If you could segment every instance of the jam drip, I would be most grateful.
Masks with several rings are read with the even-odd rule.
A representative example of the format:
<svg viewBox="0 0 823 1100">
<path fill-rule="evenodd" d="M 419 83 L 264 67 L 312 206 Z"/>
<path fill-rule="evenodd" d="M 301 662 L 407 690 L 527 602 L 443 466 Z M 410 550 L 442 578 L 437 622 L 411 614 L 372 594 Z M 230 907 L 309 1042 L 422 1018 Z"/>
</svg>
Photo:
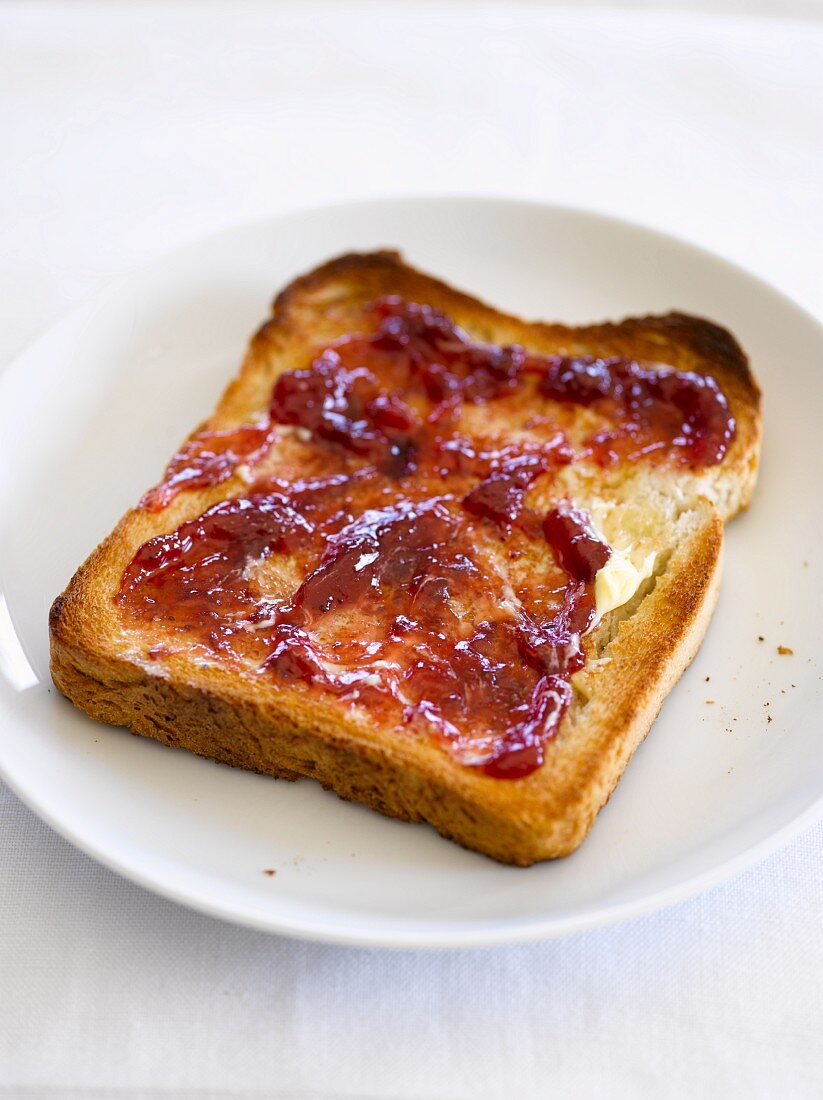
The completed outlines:
<svg viewBox="0 0 823 1100">
<path fill-rule="evenodd" d="M 255 424 L 195 435 L 172 460 L 163 483 L 145 496 L 142 507 L 159 512 L 181 491 L 221 484 L 245 465 L 248 496 L 223 502 L 140 547 L 124 572 L 116 602 L 150 635 L 149 654 L 183 648 L 199 660 L 250 666 L 263 678 L 300 685 L 362 707 L 388 727 L 433 737 L 460 761 L 498 779 L 518 779 L 538 769 L 573 697 L 571 678 L 584 664 L 582 638 L 595 621 L 595 578 L 611 554 L 586 513 L 565 499 L 537 512 L 534 501 L 546 499 L 559 466 L 582 460 L 610 463 L 627 459 L 705 465 L 720 462 L 735 432 L 725 399 L 712 379 L 614 358 L 537 357 L 520 348 L 476 344 L 445 315 L 429 307 L 386 297 L 367 313 L 374 331 L 342 337 L 302 368 L 279 375 L 265 416 Z M 479 408 L 494 401 L 513 426 L 505 443 L 478 434 Z M 572 448 L 560 426 L 566 406 L 586 407 L 593 427 Z M 261 467 L 278 433 L 296 441 Z"/>
</svg>

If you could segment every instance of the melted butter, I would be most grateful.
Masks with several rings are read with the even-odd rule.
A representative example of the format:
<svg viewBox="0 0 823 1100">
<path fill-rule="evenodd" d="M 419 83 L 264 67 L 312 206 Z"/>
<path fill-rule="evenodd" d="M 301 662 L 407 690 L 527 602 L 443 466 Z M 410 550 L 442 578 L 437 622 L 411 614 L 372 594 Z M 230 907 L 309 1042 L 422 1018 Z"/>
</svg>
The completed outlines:
<svg viewBox="0 0 823 1100">
<path fill-rule="evenodd" d="M 613 548 L 607 563 L 596 573 L 595 586 L 596 616 L 598 620 L 610 612 L 628 603 L 633 597 L 644 580 L 652 575 L 656 558 L 655 551 L 648 553 L 639 565 L 635 564 L 629 552 Z"/>
</svg>

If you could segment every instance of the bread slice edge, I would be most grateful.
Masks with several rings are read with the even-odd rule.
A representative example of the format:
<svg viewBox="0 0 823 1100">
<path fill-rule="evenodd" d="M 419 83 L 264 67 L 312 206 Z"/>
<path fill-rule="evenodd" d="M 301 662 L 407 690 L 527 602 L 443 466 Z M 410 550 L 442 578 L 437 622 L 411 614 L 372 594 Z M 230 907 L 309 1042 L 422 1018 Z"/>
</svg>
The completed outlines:
<svg viewBox="0 0 823 1100">
<path fill-rule="evenodd" d="M 570 853 L 580 844 L 651 725 L 665 697 L 698 649 L 716 601 L 722 546 L 722 522 L 749 502 L 756 474 L 760 439 L 759 393 L 745 357 L 732 337 L 713 323 L 677 314 L 580 327 L 522 322 L 406 266 L 394 252 L 344 256 L 295 281 L 276 299 L 272 317 L 255 337 L 239 375 L 231 381 L 206 426 L 216 428 L 248 420 L 259 394 L 270 391 L 273 370 L 289 369 L 289 361 L 275 365 L 282 345 L 303 345 L 319 307 L 332 318 L 339 307 L 341 329 L 362 304 L 390 291 L 441 307 L 479 339 L 523 343 L 539 352 L 563 348 L 570 354 L 622 354 L 660 359 L 678 367 L 714 373 L 727 393 L 738 421 L 738 435 L 725 462 L 697 478 L 684 494 L 683 523 L 690 531 L 675 547 L 650 592 L 622 618 L 616 634 L 583 671 L 589 702 L 577 699 L 537 774 L 515 782 L 492 779 L 456 763 L 433 741 L 371 728 L 310 691 L 255 691 L 228 669 L 184 674 L 179 665 L 166 668 L 131 659 L 106 625 L 114 620 L 110 583 L 146 536 L 150 517 L 133 509 L 81 568 L 51 609 L 52 671 L 58 688 L 90 716 L 231 765 L 283 778 L 313 777 L 337 793 L 395 817 L 432 823 L 443 835 L 501 861 L 524 865 Z M 229 483 L 202 494 L 182 494 L 162 517 L 166 531 L 237 489 Z"/>
<path fill-rule="evenodd" d="M 364 737 L 319 707 L 311 724 L 285 707 L 263 703 L 259 698 L 179 681 L 109 657 L 64 638 L 61 628 L 61 598 L 52 608 L 52 676 L 61 693 L 92 718 L 229 765 L 283 779 L 313 778 L 342 798 L 361 802 L 387 816 L 430 823 L 442 836 L 502 862 L 523 866 L 570 854 L 580 845 L 655 719 L 666 696 L 695 656 L 708 626 L 718 596 L 724 525 L 708 501 L 682 516 L 682 537 L 653 587 L 589 666 L 591 699 L 581 707 L 574 708 L 537 774 L 518 781 L 495 780 L 453 762 L 436 745 L 421 753 L 401 737 Z"/>
</svg>

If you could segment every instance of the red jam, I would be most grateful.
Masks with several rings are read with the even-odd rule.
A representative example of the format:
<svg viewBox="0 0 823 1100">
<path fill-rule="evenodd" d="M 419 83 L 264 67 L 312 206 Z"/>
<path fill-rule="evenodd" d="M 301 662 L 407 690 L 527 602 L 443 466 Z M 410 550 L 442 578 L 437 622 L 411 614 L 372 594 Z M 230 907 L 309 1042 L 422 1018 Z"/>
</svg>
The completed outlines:
<svg viewBox="0 0 823 1100">
<path fill-rule="evenodd" d="M 634 457 L 660 450 L 677 455 L 684 464 L 695 466 L 715 465 L 722 460 L 735 434 L 735 424 L 724 396 L 713 378 L 690 372 L 664 371 L 622 359 L 581 357 L 576 359 L 558 358 L 551 361 L 540 384 L 540 394 L 553 399 L 601 407 L 619 423 L 596 433 L 591 438 L 593 456 L 602 463 L 612 463 L 627 455 Z"/>
<path fill-rule="evenodd" d="M 611 550 L 594 528 L 587 513 L 563 500 L 546 514 L 543 525 L 544 536 L 553 548 L 558 562 L 574 580 L 588 584 L 594 583 L 597 572 L 605 566 L 611 555 Z"/>
<path fill-rule="evenodd" d="M 437 310 L 391 298 L 375 303 L 370 332 L 344 337 L 322 351 L 304 368 L 278 377 L 266 417 L 256 424 L 193 437 L 172 461 L 163 483 L 144 497 L 143 507 L 159 511 L 181 490 L 220 484 L 244 463 L 254 481 L 245 497 L 229 499 L 142 545 L 124 572 L 117 602 L 161 646 L 186 648 L 200 660 L 250 664 L 263 676 L 356 703 L 406 736 L 433 736 L 460 761 L 497 778 L 517 779 L 538 768 L 572 698 L 571 676 L 584 664 L 582 637 L 595 619 L 594 579 L 611 554 L 585 512 L 562 499 L 547 512 L 527 506 L 533 487 L 544 500 L 557 468 L 572 461 L 610 462 L 639 456 L 694 465 L 720 462 L 735 430 L 725 399 L 713 380 L 621 360 L 532 356 L 521 348 L 476 344 Z M 506 442 L 483 436 L 481 407 L 492 401 L 511 429 Z M 575 418 L 564 410 L 583 404 L 596 414 L 594 431 L 570 443 Z M 270 453 L 279 425 L 292 425 L 304 432 L 290 453 Z"/>
<path fill-rule="evenodd" d="M 153 512 L 161 511 L 181 490 L 205 488 L 228 480 L 242 463 L 254 465 L 266 452 L 275 438 L 268 420 L 261 424 L 245 426 L 222 431 L 200 433 L 187 442 L 173 458 L 166 470 L 164 480 L 144 495 L 140 507 Z"/>
<path fill-rule="evenodd" d="M 508 458 L 472 489 L 463 499 L 463 507 L 473 515 L 485 517 L 504 525 L 511 525 L 521 513 L 526 492 L 533 482 L 548 469 L 547 458 L 541 454 L 525 453 Z"/>
</svg>

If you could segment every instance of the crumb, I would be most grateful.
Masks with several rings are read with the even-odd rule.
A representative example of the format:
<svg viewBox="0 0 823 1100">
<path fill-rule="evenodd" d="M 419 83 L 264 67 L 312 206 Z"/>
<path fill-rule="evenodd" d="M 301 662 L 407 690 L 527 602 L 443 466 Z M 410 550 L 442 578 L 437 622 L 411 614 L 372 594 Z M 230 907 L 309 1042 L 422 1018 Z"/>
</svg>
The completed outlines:
<svg viewBox="0 0 823 1100">
<path fill-rule="evenodd" d="M 263 874 L 270 877 L 274 876 L 276 874 L 276 870 L 272 868 L 267 868 L 262 871 Z"/>
<path fill-rule="evenodd" d="M 705 678 L 705 682 L 710 682 L 710 676 L 706 676 Z"/>
<path fill-rule="evenodd" d="M 778 654 L 783 655 L 793 655 L 794 651 L 789 647 L 782 645 L 778 645 L 777 650 Z"/>
<path fill-rule="evenodd" d="M 773 720 L 772 716 L 770 715 L 771 714 L 767 715 L 767 723 L 771 723 Z"/>
<path fill-rule="evenodd" d="M 715 704 L 715 700 L 711 699 L 707 699 L 706 701 L 705 699 L 706 704 L 711 705 Z"/>
<path fill-rule="evenodd" d="M 757 639 L 761 643 L 765 640 L 764 637 L 765 636 L 759 635 Z"/>
</svg>

